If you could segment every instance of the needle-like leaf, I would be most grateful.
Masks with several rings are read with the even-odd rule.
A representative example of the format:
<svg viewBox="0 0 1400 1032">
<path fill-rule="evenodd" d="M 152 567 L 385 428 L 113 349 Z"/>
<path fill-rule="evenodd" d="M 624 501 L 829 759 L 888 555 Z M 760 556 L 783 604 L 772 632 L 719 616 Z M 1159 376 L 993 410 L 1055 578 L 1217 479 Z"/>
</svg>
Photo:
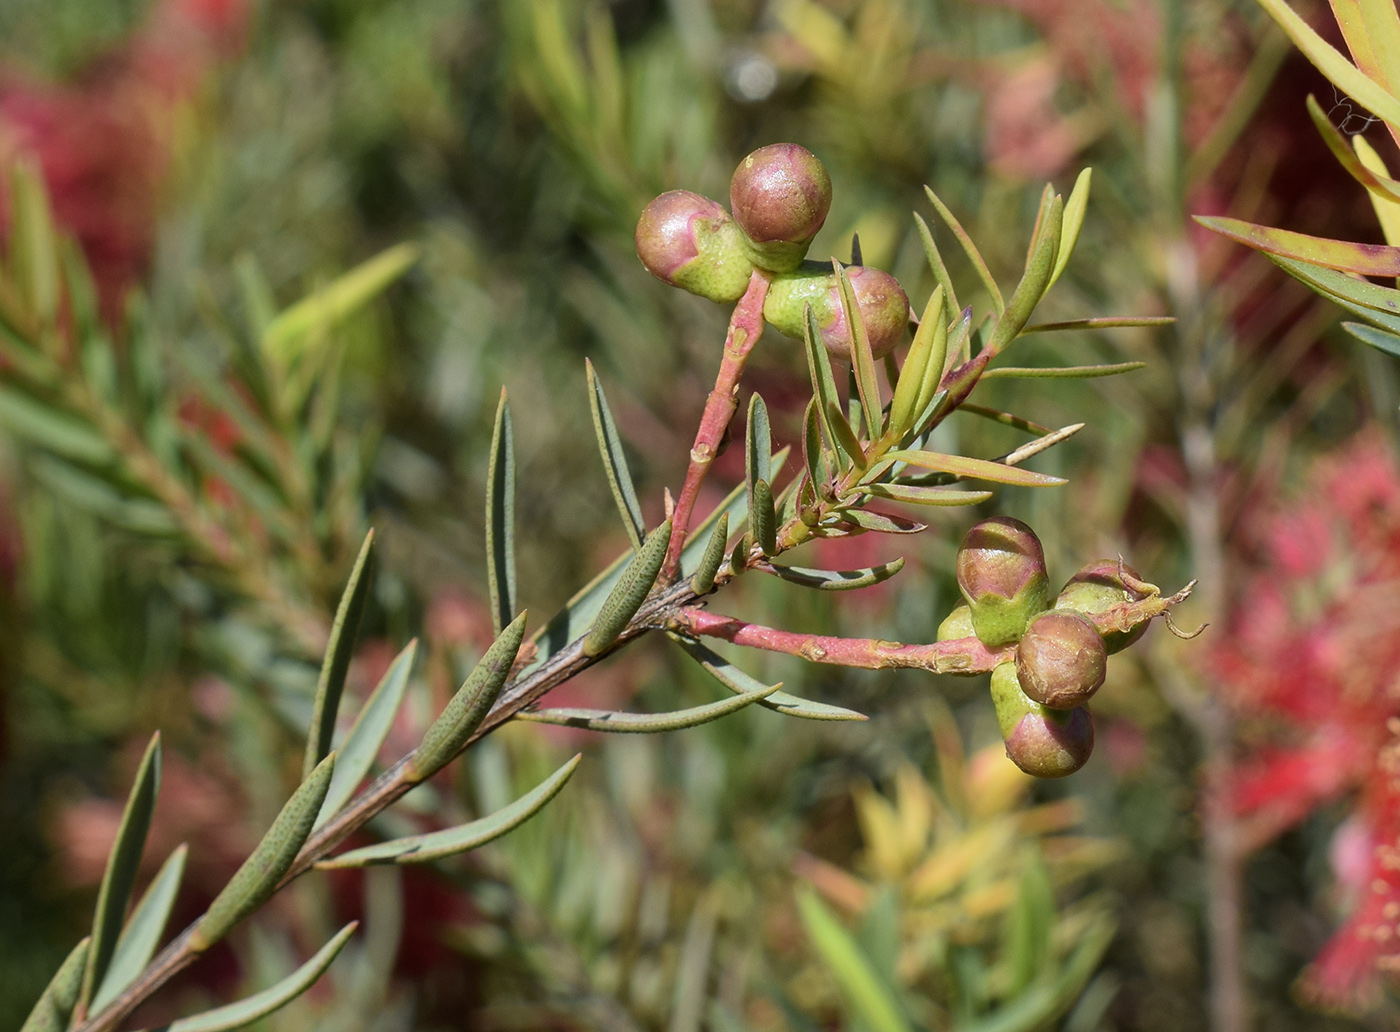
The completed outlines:
<svg viewBox="0 0 1400 1032">
<path fill-rule="evenodd" d="M 589 388 L 590 405 L 599 446 L 610 486 L 621 517 L 634 548 L 639 548 L 646 533 L 640 506 L 616 426 L 600 382 L 590 360 L 586 360 L 586 372 Z"/>
<path fill-rule="evenodd" d="M 804 342 L 810 376 L 813 386 L 813 396 L 818 402 L 818 414 L 821 419 L 827 439 L 833 442 L 837 439 L 831 416 L 832 411 L 839 415 L 839 398 L 828 355 L 820 334 L 815 315 L 809 305 L 804 308 Z"/>
<path fill-rule="evenodd" d="M 551 709 L 521 712 L 517 717 L 525 721 L 614 733 L 662 733 L 689 728 L 713 721 L 737 711 L 778 691 L 780 683 L 716 702 L 668 713 L 648 714 L 586 709 Z"/>
<path fill-rule="evenodd" d="M 1015 378 L 1092 378 L 1116 375 L 1131 372 L 1145 367 L 1147 363 L 1139 361 L 1120 363 L 1065 367 L 997 367 L 984 371 L 980 379 Z"/>
<path fill-rule="evenodd" d="M 887 563 L 868 568 L 854 570 L 834 571 L 773 564 L 762 564 L 756 568 L 795 584 L 827 591 L 842 591 L 862 588 L 882 582 L 892 577 L 904 567 L 906 561 L 901 557 Z"/>
<path fill-rule="evenodd" d="M 1195 220 L 1210 229 L 1257 250 L 1360 275 L 1394 277 L 1400 276 L 1400 247 L 1356 243 L 1327 239 L 1220 217 L 1194 216 Z"/>
<path fill-rule="evenodd" d="M 303 763 L 303 779 L 309 777 L 310 773 L 330 751 L 340 700 L 368 595 L 373 550 L 374 532 L 370 529 L 363 543 L 338 606 L 319 676 Z"/>
<path fill-rule="evenodd" d="M 668 636 L 717 680 L 736 695 L 750 694 L 768 687 L 733 665 L 700 642 L 679 634 L 668 632 Z M 762 706 L 791 716 L 820 720 L 867 720 L 863 714 L 841 707 L 815 702 L 782 692 L 775 692 L 758 702 Z"/>
<path fill-rule="evenodd" d="M 941 218 L 958 240 L 977 273 L 992 300 L 996 314 L 1000 316 L 1006 309 L 1006 303 L 980 252 L 951 211 L 934 192 L 931 188 L 926 185 L 925 192 Z"/>
<path fill-rule="evenodd" d="M 649 535 L 626 567 L 601 607 L 597 618 L 584 639 L 583 653 L 591 657 L 600 655 L 614 643 L 639 609 L 654 585 L 662 564 L 672 528 L 671 520 L 667 520 Z"/>
<path fill-rule="evenodd" d="M 516 477 L 512 420 L 506 391 L 503 386 L 498 404 L 493 431 L 485 494 L 486 518 L 486 543 L 488 582 L 494 633 L 498 634 L 514 619 L 518 600 L 516 584 L 516 560 L 514 538 Z"/>
<path fill-rule="evenodd" d="M 523 823 L 539 811 L 561 790 L 582 760 L 581 754 L 575 756 L 530 792 L 494 813 L 466 824 L 436 832 L 402 838 L 354 850 L 318 863 L 316 867 L 324 869 L 353 868 L 384 864 L 402 864 L 428 862 L 472 850 L 501 837 Z"/>
<path fill-rule="evenodd" d="M 943 288 L 947 299 L 947 304 L 954 310 L 960 309 L 946 265 L 926 221 L 916 212 L 914 216 L 927 260 L 939 286 Z"/>
<path fill-rule="evenodd" d="M 923 451 L 894 451 L 885 456 L 916 467 L 934 471 L 950 473 L 962 478 L 976 479 L 1016 486 L 1037 487 L 1058 486 L 1068 482 L 1061 478 L 1018 468 L 994 461 Z"/>
<path fill-rule="evenodd" d="M 874 496 L 905 503 L 929 506 L 955 506 L 974 505 L 990 499 L 993 493 L 989 491 L 965 491 L 936 487 L 926 487 L 893 483 L 876 483 L 862 486 L 861 490 Z"/>
<path fill-rule="evenodd" d="M 1056 195 L 1045 209 L 1040 238 L 1030 257 L 1024 274 L 1006 307 L 999 317 L 987 346 L 992 355 L 998 354 L 1018 336 L 1049 287 L 1057 256 L 1063 224 L 1063 201 Z"/>
<path fill-rule="evenodd" d="M 88 1008 L 89 1013 L 96 1013 L 119 995 L 147 967 L 161 939 L 182 880 L 188 849 L 183 844 L 175 849 L 163 865 L 134 909 L 120 938 L 104 977 Z"/>
<path fill-rule="evenodd" d="M 849 276 L 840 262 L 833 259 L 833 267 L 838 283 L 841 302 L 847 325 L 851 333 L 851 351 L 852 369 L 865 418 L 868 440 L 875 441 L 883 432 L 882 404 L 870 340 Z"/>
</svg>

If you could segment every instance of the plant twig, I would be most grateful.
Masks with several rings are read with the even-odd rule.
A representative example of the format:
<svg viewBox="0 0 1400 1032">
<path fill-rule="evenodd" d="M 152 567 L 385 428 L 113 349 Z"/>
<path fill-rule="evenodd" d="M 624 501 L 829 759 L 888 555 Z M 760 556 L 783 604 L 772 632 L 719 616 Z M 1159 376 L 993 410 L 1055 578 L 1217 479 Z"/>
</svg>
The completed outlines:
<svg viewBox="0 0 1400 1032">
<path fill-rule="evenodd" d="M 748 288 L 736 305 L 731 317 L 724 345 L 722 361 L 714 386 L 708 397 L 692 448 L 684 485 L 675 504 L 671 539 L 660 577 L 662 584 L 674 583 L 679 573 L 681 551 L 685 542 L 690 519 L 705 477 L 718 452 L 724 434 L 736 410 L 739 384 L 748 356 L 763 330 L 763 307 L 769 287 L 769 278 L 761 270 L 754 270 Z"/>
</svg>

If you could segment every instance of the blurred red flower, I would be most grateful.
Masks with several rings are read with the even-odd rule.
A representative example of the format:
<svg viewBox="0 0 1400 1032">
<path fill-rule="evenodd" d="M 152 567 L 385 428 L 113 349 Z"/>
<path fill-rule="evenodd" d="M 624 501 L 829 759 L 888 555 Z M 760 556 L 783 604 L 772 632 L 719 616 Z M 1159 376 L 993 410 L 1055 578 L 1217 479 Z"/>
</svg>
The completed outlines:
<svg viewBox="0 0 1400 1032">
<path fill-rule="evenodd" d="M 1395 456 L 1379 435 L 1366 434 L 1314 465 L 1303 499 L 1250 517 L 1245 534 L 1256 560 L 1231 615 L 1227 634 L 1218 635 L 1204 662 L 1241 719 L 1243 749 L 1229 780 L 1230 804 L 1250 842 L 1260 846 L 1332 801 L 1354 792 L 1354 812 L 1333 838 L 1332 863 L 1351 909 L 1343 925 L 1304 974 L 1298 986 L 1302 996 L 1322 1006 L 1360 1009 L 1378 999 L 1381 972 L 1400 972 L 1400 475 Z"/>
</svg>

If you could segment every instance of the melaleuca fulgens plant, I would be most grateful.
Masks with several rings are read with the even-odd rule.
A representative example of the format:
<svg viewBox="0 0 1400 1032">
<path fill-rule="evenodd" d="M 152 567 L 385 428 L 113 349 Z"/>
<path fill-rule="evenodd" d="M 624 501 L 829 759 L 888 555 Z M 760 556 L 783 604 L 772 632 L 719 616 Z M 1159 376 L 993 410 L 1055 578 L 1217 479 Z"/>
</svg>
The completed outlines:
<svg viewBox="0 0 1400 1032">
<path fill-rule="evenodd" d="M 1054 429 L 968 401 L 984 377 L 1106 376 L 1133 370 L 1139 362 L 1042 370 L 996 362 L 1022 334 L 1162 323 L 1154 318 L 1100 318 L 1034 326 L 1029 318 L 1067 264 L 1084 217 L 1091 177 L 1083 172 L 1067 200 L 1045 188 L 1021 281 L 1005 298 L 973 242 L 931 189 L 928 199 L 977 269 L 991 307 L 979 316 L 961 304 L 929 226 L 914 216 L 937 285 L 917 316 L 895 277 L 860 263 L 808 261 L 808 250 L 830 207 L 833 183 L 817 156 L 793 144 L 775 144 L 751 153 L 734 172 L 729 206 L 682 189 L 662 194 L 642 211 L 636 234 L 637 256 L 658 279 L 734 308 L 681 487 L 658 526 L 647 526 L 602 383 L 589 363 L 585 379 L 605 477 L 632 545 L 532 635 L 518 601 L 514 507 L 516 469 L 511 411 L 504 391 L 497 409 L 485 492 L 487 573 L 495 639 L 413 751 L 376 774 L 373 763 L 395 720 L 415 653 L 410 642 L 342 738 L 335 737 L 339 706 L 372 575 L 374 535 L 365 538 L 335 615 L 306 734 L 301 780 L 255 850 L 203 914 L 157 952 L 180 882 L 184 856 L 179 850 L 126 916 L 160 780 L 160 742 L 154 738 L 138 773 L 102 884 L 91 936 L 74 949 L 33 1011 L 24 1032 L 113 1032 L 142 1003 L 292 881 L 315 869 L 432 863 L 491 842 L 526 821 L 562 789 L 581 760 L 577 755 L 517 801 L 469 823 L 337 852 L 346 839 L 494 730 L 513 719 L 625 734 L 686 729 L 756 704 L 799 719 L 864 720 L 862 713 L 788 694 L 755 679 L 704 643 L 705 637 L 851 668 L 910 667 L 955 674 L 991 674 L 993 700 L 1011 758 L 1029 772 L 1053 778 L 1080 768 L 1093 748 L 1087 701 L 1105 678 L 1104 659 L 1191 592 L 1166 596 L 1123 565 L 1090 564 L 1052 599 L 1041 545 L 1028 526 L 999 516 L 972 526 L 958 555 L 956 575 L 966 601 L 945 619 L 933 644 L 840 638 L 758 626 L 710 611 L 709 598 L 741 576 L 774 576 L 798 589 L 844 592 L 884 581 L 901 571 L 903 558 L 856 571 L 809 568 L 778 560 L 811 540 L 878 533 L 902 537 L 927 529 L 923 522 L 886 506 L 951 507 L 984 504 L 993 492 L 967 482 L 1047 488 L 1065 481 L 1024 468 L 1025 462 L 1076 433 L 1083 424 Z M 717 700 L 663 715 L 543 707 L 546 694 L 633 641 L 660 630 L 729 693 Z M 751 396 L 743 437 L 746 476 L 711 513 L 696 519 L 697 498 L 736 412 L 741 375 L 767 324 L 800 344 L 812 385 L 797 446 L 774 447 L 765 400 Z M 354 932 L 348 925 L 284 982 L 254 997 L 181 1022 L 182 1029 L 230 1029 L 256 1021 L 308 989 Z M 995 459 L 930 451 L 932 431 L 959 409 L 1026 431 L 1030 442 Z"/>
</svg>

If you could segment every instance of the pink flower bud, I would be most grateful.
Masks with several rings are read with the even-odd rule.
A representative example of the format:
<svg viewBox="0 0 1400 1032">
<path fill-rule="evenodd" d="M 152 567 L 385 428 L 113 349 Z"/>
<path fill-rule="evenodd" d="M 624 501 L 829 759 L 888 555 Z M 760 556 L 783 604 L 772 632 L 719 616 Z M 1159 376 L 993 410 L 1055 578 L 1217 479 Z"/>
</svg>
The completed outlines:
<svg viewBox="0 0 1400 1032">
<path fill-rule="evenodd" d="M 773 144 L 752 152 L 738 165 L 731 182 L 730 201 L 735 220 L 749 239 L 754 263 L 767 271 L 782 272 L 797 268 L 806 253 L 808 245 L 825 221 L 832 200 L 832 183 L 825 167 L 811 152 L 796 144 Z"/>
<path fill-rule="evenodd" d="M 1022 690 L 1014 663 L 999 664 L 992 674 L 991 691 L 1008 758 L 1026 773 L 1042 778 L 1064 777 L 1082 768 L 1092 753 L 1094 742 L 1093 721 L 1086 705 L 1067 710 L 1056 710 L 1036 703 Z"/>
<path fill-rule="evenodd" d="M 835 274 L 829 264 L 805 261 L 796 270 L 774 276 L 764 306 L 764 320 L 785 335 L 800 340 L 803 336 L 804 309 L 810 305 L 816 318 L 822 341 L 832 358 L 849 363 L 851 359 L 851 332 L 846 319 Z M 853 266 L 846 269 L 875 359 L 883 358 L 903 340 L 908 323 L 909 307 L 905 293 L 892 275 L 877 269 Z"/>
<path fill-rule="evenodd" d="M 1031 619 L 1048 607 L 1048 583 L 1043 550 L 1037 537 L 1028 525 L 1009 517 L 994 517 L 975 524 L 966 535 L 957 555 L 956 572 L 959 588 L 970 608 L 972 623 L 978 638 L 988 647 L 1000 647 L 1019 640 Z"/>
<path fill-rule="evenodd" d="M 974 636 L 975 632 L 972 625 L 970 610 L 966 604 L 960 604 L 939 624 L 936 634 L 936 642 L 960 639 Z"/>
<path fill-rule="evenodd" d="M 717 302 L 738 301 L 747 288 L 753 268 L 742 235 L 732 219 L 717 202 L 690 191 L 674 190 L 660 195 L 647 206 L 638 222 L 635 238 L 637 252 L 645 268 L 662 281 Z"/>
<path fill-rule="evenodd" d="M 1124 603 L 1142 600 L 1146 595 L 1127 587 L 1121 574 L 1126 573 L 1133 581 L 1140 581 L 1140 577 L 1132 568 L 1120 563 L 1119 559 L 1098 559 L 1086 564 L 1066 584 L 1055 601 L 1054 608 L 1058 610 L 1070 610 L 1089 615 L 1100 613 Z M 1113 654 L 1131 645 L 1145 633 L 1147 624 L 1143 623 L 1126 632 L 1110 632 L 1102 637 L 1108 654 Z"/>
<path fill-rule="evenodd" d="M 1067 710 L 1086 703 L 1105 680 L 1107 651 L 1095 627 L 1078 612 L 1051 610 L 1032 619 L 1017 647 L 1015 665 L 1022 690 L 1034 701 L 1056 709 Z"/>
</svg>

